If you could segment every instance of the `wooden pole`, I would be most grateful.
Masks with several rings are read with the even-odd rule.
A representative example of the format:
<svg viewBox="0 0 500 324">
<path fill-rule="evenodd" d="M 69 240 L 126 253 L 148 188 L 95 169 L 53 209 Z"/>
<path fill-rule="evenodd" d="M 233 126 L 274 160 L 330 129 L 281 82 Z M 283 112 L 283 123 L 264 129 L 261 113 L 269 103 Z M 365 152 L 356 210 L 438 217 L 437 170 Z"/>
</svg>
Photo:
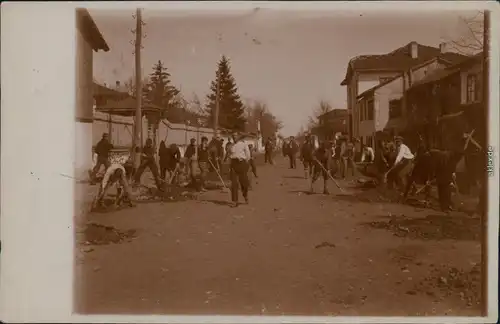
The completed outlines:
<svg viewBox="0 0 500 324">
<path fill-rule="evenodd" d="M 217 133 L 219 120 L 219 112 L 220 106 L 219 108 L 220 102 L 220 77 L 219 68 L 217 69 L 216 78 L 216 83 L 217 81 L 216 90 L 216 100 L 215 104 L 214 123 L 214 137 Z"/>
<path fill-rule="evenodd" d="M 142 146 L 141 140 L 142 130 L 142 91 L 141 68 L 141 58 L 142 24 L 142 16 L 141 9 L 138 8 L 136 12 L 136 30 L 135 53 L 135 63 L 136 85 L 136 108 L 134 134 L 134 153 L 136 148 Z"/>
<path fill-rule="evenodd" d="M 488 177 L 487 172 L 484 172 L 482 182 L 480 197 L 481 211 L 482 237 L 482 254 L 481 266 L 482 288 L 482 310 L 483 316 L 488 316 L 488 242 Z M 489 106 L 490 98 L 489 86 L 490 84 L 489 76 L 490 72 L 489 68 L 490 48 L 490 12 L 487 10 L 484 11 L 483 52 L 483 86 L 482 90 L 483 106 L 486 112 L 487 112 L 492 108 Z M 486 114 L 484 136 L 485 141 L 484 143 L 485 148 L 488 144 L 488 124 L 489 122 L 487 113 Z"/>
</svg>

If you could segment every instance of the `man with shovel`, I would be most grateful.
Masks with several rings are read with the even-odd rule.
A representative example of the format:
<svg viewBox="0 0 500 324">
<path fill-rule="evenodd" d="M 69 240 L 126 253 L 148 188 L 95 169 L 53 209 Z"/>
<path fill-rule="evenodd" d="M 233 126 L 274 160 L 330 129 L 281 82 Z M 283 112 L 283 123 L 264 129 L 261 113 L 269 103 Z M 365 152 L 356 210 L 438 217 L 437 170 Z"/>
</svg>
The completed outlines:
<svg viewBox="0 0 500 324">
<path fill-rule="evenodd" d="M 247 144 L 243 140 L 243 136 L 236 132 L 233 135 L 234 144 L 230 148 L 229 154 L 230 164 L 231 188 L 231 193 L 232 207 L 238 207 L 239 186 L 241 190 L 246 203 L 249 204 L 248 191 L 249 181 L 248 177 L 249 161 L 251 158 L 251 154 Z"/>
<path fill-rule="evenodd" d="M 313 162 L 312 169 L 313 167 L 312 176 L 310 187 L 310 192 L 314 194 L 314 184 L 321 174 L 323 180 L 323 194 L 329 194 L 328 185 L 328 179 L 330 178 L 329 169 L 331 165 L 333 153 L 331 149 L 331 145 L 327 142 L 322 142 L 319 147 L 314 153 L 313 158 Z"/>
</svg>

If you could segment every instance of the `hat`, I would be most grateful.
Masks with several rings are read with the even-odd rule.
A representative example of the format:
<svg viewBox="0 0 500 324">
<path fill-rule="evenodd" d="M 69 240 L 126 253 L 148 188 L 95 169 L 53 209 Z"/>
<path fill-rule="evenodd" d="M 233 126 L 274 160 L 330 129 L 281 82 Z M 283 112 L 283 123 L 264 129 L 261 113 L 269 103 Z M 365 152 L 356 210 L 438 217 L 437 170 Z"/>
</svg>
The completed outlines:
<svg viewBox="0 0 500 324">
<path fill-rule="evenodd" d="M 395 136 L 394 139 L 396 141 L 400 140 L 398 141 L 403 141 L 403 137 L 401 136 Z"/>
</svg>

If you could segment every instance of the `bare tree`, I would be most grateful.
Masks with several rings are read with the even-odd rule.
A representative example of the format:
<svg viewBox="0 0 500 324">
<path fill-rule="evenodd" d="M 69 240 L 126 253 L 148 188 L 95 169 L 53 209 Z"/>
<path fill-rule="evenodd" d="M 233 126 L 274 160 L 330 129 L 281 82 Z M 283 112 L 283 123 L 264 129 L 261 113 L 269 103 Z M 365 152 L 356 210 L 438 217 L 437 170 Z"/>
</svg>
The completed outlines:
<svg viewBox="0 0 500 324">
<path fill-rule="evenodd" d="M 460 28 L 463 28 L 463 31 L 460 36 L 456 39 L 450 39 L 446 41 L 452 49 L 461 54 L 468 55 L 475 54 L 483 50 L 484 19 L 484 12 L 479 11 L 472 15 L 467 17 L 463 16 L 459 17 L 459 22 Z"/>
<path fill-rule="evenodd" d="M 310 130 L 319 126 L 319 117 L 324 114 L 329 112 L 332 110 L 332 106 L 327 101 L 323 100 L 321 100 L 318 105 L 313 111 L 313 115 L 309 117 L 308 126 L 307 128 Z"/>
<path fill-rule="evenodd" d="M 132 96 L 135 96 L 136 92 L 135 91 L 136 86 L 134 85 L 136 84 L 135 77 L 132 77 L 132 76 L 128 78 L 123 84 L 128 94 Z M 149 78 L 144 76 L 142 84 L 146 84 L 149 82 Z"/>
<path fill-rule="evenodd" d="M 247 129 L 251 131 L 257 131 L 257 126 L 260 121 L 260 128 L 263 138 L 271 137 L 284 126 L 282 123 L 276 116 L 271 113 L 266 104 L 258 100 L 246 100 L 245 104 L 247 123 Z"/>
</svg>

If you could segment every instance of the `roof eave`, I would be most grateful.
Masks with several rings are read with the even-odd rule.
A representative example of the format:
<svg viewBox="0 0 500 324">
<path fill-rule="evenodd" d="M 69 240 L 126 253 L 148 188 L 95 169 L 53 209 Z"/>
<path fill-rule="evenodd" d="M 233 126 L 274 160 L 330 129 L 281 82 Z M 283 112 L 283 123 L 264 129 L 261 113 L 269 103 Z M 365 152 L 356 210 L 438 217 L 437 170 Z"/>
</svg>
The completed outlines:
<svg viewBox="0 0 500 324">
<path fill-rule="evenodd" d="M 104 38 L 87 9 L 83 8 L 76 8 L 77 23 L 77 27 L 91 45 L 93 50 L 97 52 L 97 51 L 102 50 L 108 52 L 110 49 L 107 43 Z"/>
</svg>

